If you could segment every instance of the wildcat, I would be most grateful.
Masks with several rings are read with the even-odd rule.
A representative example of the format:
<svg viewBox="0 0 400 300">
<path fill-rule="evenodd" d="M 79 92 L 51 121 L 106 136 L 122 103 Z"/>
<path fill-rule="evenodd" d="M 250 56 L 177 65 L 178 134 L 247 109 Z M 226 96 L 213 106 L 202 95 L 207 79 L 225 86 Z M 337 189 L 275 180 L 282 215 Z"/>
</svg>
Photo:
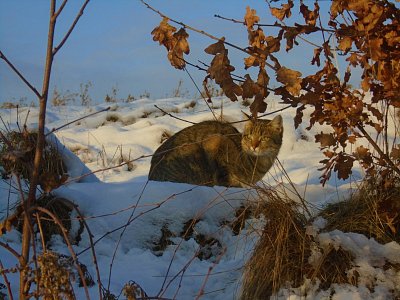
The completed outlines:
<svg viewBox="0 0 400 300">
<path fill-rule="evenodd" d="M 218 121 L 205 121 L 183 129 L 164 142 L 155 152 L 152 158 L 149 176 L 149 180 L 178 182 L 211 186 L 245 187 L 253 184 L 262 179 L 274 162 L 282 144 L 283 128 L 281 116 L 276 116 L 273 120 L 249 119 L 246 123 L 242 134 L 230 124 Z"/>
</svg>

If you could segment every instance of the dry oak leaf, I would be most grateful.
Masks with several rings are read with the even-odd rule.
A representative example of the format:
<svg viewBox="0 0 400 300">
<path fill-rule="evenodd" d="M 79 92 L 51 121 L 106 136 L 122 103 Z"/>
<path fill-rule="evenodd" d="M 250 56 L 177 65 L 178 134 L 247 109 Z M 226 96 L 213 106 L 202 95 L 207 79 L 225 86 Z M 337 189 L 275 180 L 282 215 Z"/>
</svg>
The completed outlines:
<svg viewBox="0 0 400 300">
<path fill-rule="evenodd" d="M 158 41 L 160 45 L 163 44 L 168 50 L 171 49 L 171 39 L 173 39 L 173 35 L 176 30 L 177 29 L 169 24 L 168 23 L 169 19 L 165 17 L 164 17 L 162 21 L 160 23 L 158 27 L 154 28 L 152 32 L 150 33 L 153 35 L 153 39 L 154 41 Z"/>
<path fill-rule="evenodd" d="M 370 46 L 370 53 L 372 60 L 377 61 L 388 56 L 382 50 L 383 39 L 382 38 L 378 38 L 376 39 L 371 39 L 369 44 Z"/>
<path fill-rule="evenodd" d="M 299 96 L 300 94 L 302 78 L 301 79 L 302 74 L 300 72 L 286 68 L 287 67 L 281 67 L 277 72 L 276 71 L 277 75 L 276 79 L 280 82 L 284 84 L 286 89 L 291 95 L 295 96 Z"/>
<path fill-rule="evenodd" d="M 244 99 L 253 98 L 255 94 L 257 94 L 259 90 L 258 86 L 251 78 L 249 74 L 247 74 L 243 77 L 245 77 L 245 80 L 243 84 L 242 83 L 242 88 L 243 92 L 242 96 Z"/>
<path fill-rule="evenodd" d="M 255 58 L 257 57 L 253 56 L 250 56 L 246 58 L 244 58 L 245 69 L 249 69 L 247 68 L 254 66 L 258 66 L 259 64 L 259 60 Z"/>
<path fill-rule="evenodd" d="M 250 46 L 262 49 L 265 49 L 265 40 L 266 38 L 264 33 L 262 29 L 260 28 L 256 29 L 258 30 L 253 31 L 249 31 L 248 37 Z"/>
<path fill-rule="evenodd" d="M 226 49 L 224 45 L 224 38 L 221 38 L 218 42 L 210 45 L 204 50 L 207 54 L 214 55 L 218 54 L 219 53 L 223 53 L 227 50 Z"/>
<path fill-rule="evenodd" d="M 267 105 L 264 101 L 265 97 L 264 98 L 261 94 L 257 94 L 254 100 L 250 106 L 250 110 L 252 113 L 252 115 L 256 117 L 257 115 L 257 113 L 262 113 L 266 111 Z"/>
<path fill-rule="evenodd" d="M 289 18 L 291 15 L 291 9 L 294 5 L 292 0 L 288 0 L 288 3 L 286 4 L 282 4 L 282 8 L 270 8 L 271 14 L 277 18 L 281 21 L 286 17 L 287 18 Z"/>
<path fill-rule="evenodd" d="M 320 134 L 316 134 L 315 137 L 315 142 L 317 143 L 319 142 L 321 146 L 321 148 L 324 148 L 336 145 L 336 140 L 333 134 L 332 133 L 326 134 L 322 132 Z"/>
<path fill-rule="evenodd" d="M 307 6 L 302 3 L 301 2 L 300 11 L 302 13 L 303 17 L 305 20 L 307 25 L 315 26 L 317 18 L 318 18 L 319 6 L 317 2 L 315 2 L 314 5 L 314 11 L 310 11 Z"/>
<path fill-rule="evenodd" d="M 397 148 L 393 148 L 390 154 L 390 157 L 394 160 L 400 160 L 400 146 L 398 143 Z"/>
<path fill-rule="evenodd" d="M 269 79 L 270 79 L 265 69 L 261 68 L 260 68 L 257 80 L 257 83 L 261 90 L 261 95 L 264 97 L 266 97 L 268 93 L 267 90 L 268 85 L 269 83 Z"/>
<path fill-rule="evenodd" d="M 348 37 L 345 37 L 339 41 L 339 43 L 338 48 L 343 51 L 346 52 L 350 50 L 352 46 L 352 40 L 353 42 L 352 38 Z"/>
<path fill-rule="evenodd" d="M 319 68 L 320 64 L 320 56 L 322 49 L 323 48 L 315 48 L 314 50 L 314 54 L 313 58 L 311 62 L 312 65 L 316 64 Z"/>
<path fill-rule="evenodd" d="M 181 28 L 178 32 L 174 33 L 172 40 L 172 46 L 168 53 L 168 58 L 172 66 L 173 66 L 178 69 L 182 69 L 184 68 L 186 64 L 184 59 L 183 58 L 183 53 L 188 54 L 189 54 L 190 50 L 188 41 L 187 40 L 188 35 L 184 28 Z"/>
<path fill-rule="evenodd" d="M 352 169 L 354 161 L 354 158 L 350 156 L 346 155 L 340 155 L 339 153 L 336 164 L 335 163 L 334 171 L 337 171 L 338 177 L 339 179 L 343 179 L 344 180 L 349 178 L 350 174 L 352 174 Z"/>
<path fill-rule="evenodd" d="M 354 67 L 356 67 L 359 63 L 360 58 L 359 57 L 356 53 L 352 52 L 354 53 L 349 54 L 351 55 L 347 57 L 346 60 L 347 61 Z"/>
<path fill-rule="evenodd" d="M 281 38 L 279 37 L 268 36 L 264 38 L 267 44 L 269 54 L 272 53 L 277 52 L 280 50 L 280 46 Z"/>
<path fill-rule="evenodd" d="M 255 9 L 251 9 L 248 5 L 246 8 L 246 13 L 244 17 L 244 21 L 246 25 L 249 30 L 253 27 L 254 24 L 259 22 L 260 18 L 256 15 L 256 11 Z"/>
</svg>

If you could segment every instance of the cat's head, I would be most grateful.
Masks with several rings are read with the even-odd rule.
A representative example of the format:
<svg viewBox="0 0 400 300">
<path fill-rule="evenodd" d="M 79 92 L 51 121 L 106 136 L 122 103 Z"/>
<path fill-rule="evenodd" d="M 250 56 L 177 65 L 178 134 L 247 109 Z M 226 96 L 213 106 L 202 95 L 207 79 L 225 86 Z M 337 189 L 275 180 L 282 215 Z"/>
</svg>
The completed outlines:
<svg viewBox="0 0 400 300">
<path fill-rule="evenodd" d="M 274 118 L 275 119 L 269 120 L 255 119 L 251 118 L 246 122 L 243 133 L 242 142 L 242 146 L 243 150 L 249 154 L 258 156 L 269 155 L 274 153 L 276 155 L 282 145 L 283 127 L 282 117 L 279 115 Z"/>
</svg>

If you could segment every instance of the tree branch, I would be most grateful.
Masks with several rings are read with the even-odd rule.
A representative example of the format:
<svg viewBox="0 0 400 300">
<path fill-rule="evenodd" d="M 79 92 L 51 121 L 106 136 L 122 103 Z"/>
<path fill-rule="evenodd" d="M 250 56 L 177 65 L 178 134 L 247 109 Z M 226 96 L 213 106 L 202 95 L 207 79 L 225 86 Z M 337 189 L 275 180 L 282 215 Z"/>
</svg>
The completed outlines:
<svg viewBox="0 0 400 300">
<path fill-rule="evenodd" d="M 68 1 L 69 0 L 64 0 L 63 2 L 55 14 L 55 18 L 57 18 L 60 14 L 64 8 L 66 4 Z"/>
<path fill-rule="evenodd" d="M 14 299 L 13 296 L 10 282 L 9 281 L 5 272 L 4 267 L 1 260 L 0 261 L 0 273 L 2 273 L 5 284 L 6 284 L 9 297 L 10 300 L 12 300 Z"/>
<path fill-rule="evenodd" d="M 20 78 L 34 93 L 39 99 L 41 96 L 37 89 L 22 75 L 19 71 L 7 58 L 1 50 L 0 51 L 0 58 L 4 60 L 8 65 Z"/>
<path fill-rule="evenodd" d="M 186 120 L 182 119 L 171 114 L 167 112 L 161 108 L 156 105 L 154 105 L 155 107 L 165 114 L 170 116 L 171 117 L 181 121 L 186 122 L 192 124 L 196 124 L 196 123 Z"/>
<path fill-rule="evenodd" d="M 89 2 L 91 0 L 86 0 L 84 4 L 82 6 L 75 19 L 70 28 L 58 46 L 56 46 L 53 50 L 53 55 L 57 55 L 56 54 L 65 43 L 74 29 L 80 18 L 83 14 L 84 10 Z M 57 17 L 59 12 L 58 12 L 54 15 L 55 19 Z M 63 6 L 66 1 L 67 0 L 65 0 L 62 6 Z M 59 10 L 60 12 L 60 9 Z"/>
<path fill-rule="evenodd" d="M 400 175 L 400 170 L 398 166 L 393 162 L 387 154 L 385 154 L 379 146 L 368 133 L 362 126 L 358 126 L 358 129 L 362 132 L 364 136 L 373 147 L 378 153 L 380 156 L 380 158 L 385 160 L 398 175 Z"/>
<path fill-rule="evenodd" d="M 49 132 L 44 136 L 46 136 L 50 135 L 50 134 L 63 128 L 71 124 L 86 118 L 90 117 L 99 113 L 104 112 L 110 110 L 111 107 L 107 107 L 107 108 L 101 110 L 82 117 L 74 120 L 56 128 L 54 128 Z M 1 139 L 1 135 L 0 136 Z M 1 134 L 1 131 L 0 133 Z"/>
<path fill-rule="evenodd" d="M 7 250 L 19 260 L 21 259 L 21 255 L 15 250 L 10 246 L 9 245 L 8 243 L 4 243 L 0 241 L 0 246 Z"/>
<path fill-rule="evenodd" d="M 223 42 L 226 45 L 252 56 L 254 56 L 254 53 L 249 52 L 246 48 L 243 48 L 231 43 L 226 41 L 222 38 L 219 38 L 206 32 L 202 30 L 200 30 L 185 24 L 185 23 L 175 20 L 171 18 L 157 10 L 152 7 L 143 0 L 140 0 L 146 7 L 158 14 L 163 18 L 167 18 L 172 22 L 192 31 L 199 33 L 208 37 L 214 40 Z M 266 65 L 271 68 L 271 69 L 276 71 L 276 68 L 272 65 L 267 62 L 266 61 Z"/>
</svg>

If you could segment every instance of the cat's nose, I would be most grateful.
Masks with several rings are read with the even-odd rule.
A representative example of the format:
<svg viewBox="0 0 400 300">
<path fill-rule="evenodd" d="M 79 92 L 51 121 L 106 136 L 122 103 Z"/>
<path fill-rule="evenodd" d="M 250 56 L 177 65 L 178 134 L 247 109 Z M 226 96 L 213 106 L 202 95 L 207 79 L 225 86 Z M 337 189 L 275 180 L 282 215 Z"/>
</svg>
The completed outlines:
<svg viewBox="0 0 400 300">
<path fill-rule="evenodd" d="M 252 149 L 254 152 L 257 148 L 258 150 L 259 143 L 260 145 L 260 140 L 256 139 L 252 141 Z"/>
</svg>

